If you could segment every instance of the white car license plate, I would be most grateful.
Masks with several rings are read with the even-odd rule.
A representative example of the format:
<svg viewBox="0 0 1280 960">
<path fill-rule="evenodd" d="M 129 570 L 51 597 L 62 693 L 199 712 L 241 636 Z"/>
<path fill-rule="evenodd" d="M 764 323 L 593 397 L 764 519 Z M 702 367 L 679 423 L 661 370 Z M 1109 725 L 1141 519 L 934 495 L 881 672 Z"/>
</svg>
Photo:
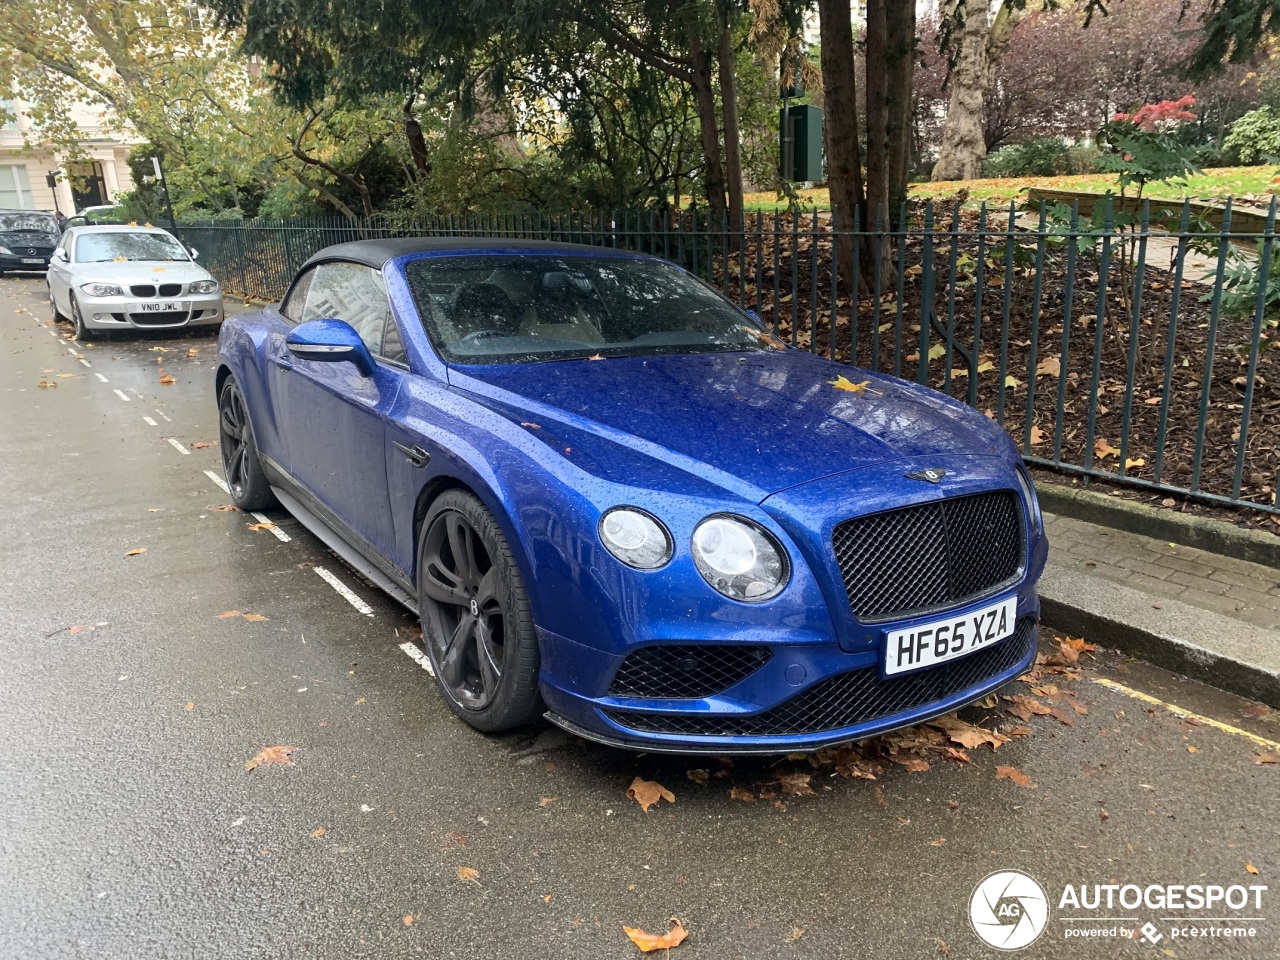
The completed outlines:
<svg viewBox="0 0 1280 960">
<path fill-rule="evenodd" d="M 1010 597 L 1004 600 L 961 616 L 951 616 L 908 629 L 886 632 L 885 675 L 891 675 L 924 668 L 946 661 L 957 659 L 1000 642 L 1015 632 L 1017 597 Z"/>
<path fill-rule="evenodd" d="M 188 309 L 186 304 L 178 301 L 147 301 L 136 304 L 135 312 L 158 312 L 185 311 Z"/>
<path fill-rule="evenodd" d="M 40 265 L 45 263 L 46 261 L 42 259 L 38 258 L 22 258 L 21 262 L 25 264 L 35 264 Z"/>
</svg>

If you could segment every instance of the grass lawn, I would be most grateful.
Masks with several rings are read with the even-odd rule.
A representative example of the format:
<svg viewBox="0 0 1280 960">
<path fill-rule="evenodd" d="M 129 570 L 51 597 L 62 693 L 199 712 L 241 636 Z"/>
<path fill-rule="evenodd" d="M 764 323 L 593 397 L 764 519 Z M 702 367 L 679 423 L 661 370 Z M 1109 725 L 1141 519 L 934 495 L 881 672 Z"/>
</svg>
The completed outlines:
<svg viewBox="0 0 1280 960">
<path fill-rule="evenodd" d="M 1210 199 L 1231 196 L 1254 205 L 1265 205 L 1280 186 L 1280 172 L 1272 165 L 1210 169 L 1181 183 L 1152 184 L 1143 195 L 1163 199 Z M 1006 204 L 1010 201 L 1024 198 L 1026 189 L 1037 187 L 1103 193 L 1109 188 L 1116 191 L 1115 178 L 1104 175 L 980 179 L 976 180 L 931 182 L 913 184 L 909 191 L 911 198 L 948 198 L 967 188 L 970 201 L 987 201 L 994 204 Z M 786 209 L 785 201 L 779 202 L 773 192 L 747 194 L 745 201 L 748 211 Z M 805 209 L 829 209 L 829 197 L 825 187 L 799 191 Z"/>
</svg>

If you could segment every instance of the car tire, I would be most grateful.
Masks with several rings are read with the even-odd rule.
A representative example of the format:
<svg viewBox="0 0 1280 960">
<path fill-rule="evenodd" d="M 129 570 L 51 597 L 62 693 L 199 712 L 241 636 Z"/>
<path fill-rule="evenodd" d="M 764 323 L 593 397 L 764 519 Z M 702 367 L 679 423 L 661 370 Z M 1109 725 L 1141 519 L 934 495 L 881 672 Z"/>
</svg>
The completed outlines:
<svg viewBox="0 0 1280 960">
<path fill-rule="evenodd" d="M 98 338 L 98 333 L 85 326 L 79 304 L 73 292 L 70 299 L 72 314 L 71 321 L 74 327 L 74 339 L 81 342 L 88 342 Z"/>
<path fill-rule="evenodd" d="M 232 500 L 243 511 L 255 511 L 278 506 L 278 502 L 263 471 L 244 397 L 234 377 L 228 377 L 220 391 L 218 404 L 220 443 L 224 475 Z"/>
<path fill-rule="evenodd" d="M 52 319 L 55 323 L 69 322 L 67 317 L 62 314 L 56 300 L 50 285 L 49 290 L 49 301 L 51 305 Z"/>
<path fill-rule="evenodd" d="M 538 683 L 540 655 L 529 599 L 519 567 L 496 520 L 480 500 L 464 490 L 448 490 L 433 502 L 422 524 L 418 547 L 418 596 L 424 647 L 449 707 L 470 726 L 488 734 L 527 725 L 542 709 Z M 470 557 L 460 563 L 455 551 Z"/>
</svg>

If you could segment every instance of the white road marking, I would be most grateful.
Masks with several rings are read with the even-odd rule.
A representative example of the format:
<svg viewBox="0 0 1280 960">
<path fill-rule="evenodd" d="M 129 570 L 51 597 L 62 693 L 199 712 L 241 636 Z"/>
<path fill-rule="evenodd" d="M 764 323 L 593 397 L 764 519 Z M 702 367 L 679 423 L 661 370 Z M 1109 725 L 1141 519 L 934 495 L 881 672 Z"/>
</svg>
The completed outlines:
<svg viewBox="0 0 1280 960">
<path fill-rule="evenodd" d="M 66 346 L 67 351 L 73 355 L 78 355 L 78 351 L 72 346 Z"/>
<path fill-rule="evenodd" d="M 105 376 L 100 373 L 94 374 L 100 381 L 104 383 L 108 383 L 110 381 Z"/>
<path fill-rule="evenodd" d="M 314 566 L 313 570 L 326 581 L 358 611 L 366 616 L 374 617 L 374 610 L 362 600 L 348 587 L 328 570 L 320 566 Z"/>
<path fill-rule="evenodd" d="M 224 479 L 213 471 L 208 469 L 203 471 L 224 493 L 231 494 L 228 486 Z"/>
<path fill-rule="evenodd" d="M 121 399 L 126 402 L 128 402 L 132 399 L 120 389 L 117 388 L 112 391 Z"/>
<path fill-rule="evenodd" d="M 190 451 L 182 444 L 173 438 L 170 437 L 165 439 L 177 450 L 184 455 L 189 455 Z"/>
<path fill-rule="evenodd" d="M 56 331 L 52 330 L 47 330 L 50 336 L 57 338 L 59 337 L 59 335 Z"/>
<path fill-rule="evenodd" d="M 147 424 L 153 427 L 157 426 L 157 422 L 148 416 L 144 415 L 142 418 Z"/>
<path fill-rule="evenodd" d="M 1260 736 L 1239 728 L 1205 716 L 1198 714 L 1106 678 L 1092 677 L 1093 682 L 1113 691 L 1151 705 L 1160 707 L 1178 716 L 1200 725 L 1209 727 L 1231 735 L 1241 737 L 1255 744 L 1271 751 L 1280 752 L 1280 743 Z"/>
<path fill-rule="evenodd" d="M 271 520 L 260 513 L 254 513 L 250 514 L 261 523 L 265 523 L 270 524 L 269 530 L 276 538 L 282 542 L 290 542 L 292 538 Z"/>
<path fill-rule="evenodd" d="M 78 360 L 81 364 L 87 368 L 91 368 L 91 364 L 86 360 L 82 357 L 79 357 Z"/>
<path fill-rule="evenodd" d="M 160 410 L 156 409 L 155 412 L 166 421 L 172 422 L 170 417 L 169 417 Z"/>
<path fill-rule="evenodd" d="M 434 678 L 435 674 L 428 657 L 415 645 L 410 642 L 406 642 L 399 645 L 399 648 L 412 659 L 430 675 Z"/>
</svg>

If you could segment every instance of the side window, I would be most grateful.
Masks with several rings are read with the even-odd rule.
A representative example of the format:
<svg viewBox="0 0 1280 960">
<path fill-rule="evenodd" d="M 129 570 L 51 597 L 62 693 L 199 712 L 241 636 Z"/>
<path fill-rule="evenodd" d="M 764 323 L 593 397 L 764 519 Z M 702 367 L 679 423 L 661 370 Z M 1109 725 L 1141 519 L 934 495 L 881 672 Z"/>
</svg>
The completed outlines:
<svg viewBox="0 0 1280 960">
<path fill-rule="evenodd" d="M 404 362 L 405 355 L 391 311 L 383 277 L 380 272 L 367 266 L 346 262 L 319 264 L 315 269 L 301 314 L 301 320 L 336 318 L 347 322 L 356 330 L 372 354 L 391 361 Z"/>
<path fill-rule="evenodd" d="M 300 277 L 281 305 L 280 313 L 294 323 L 300 322 L 310 286 L 315 275 L 317 268 L 312 268 Z"/>
</svg>

